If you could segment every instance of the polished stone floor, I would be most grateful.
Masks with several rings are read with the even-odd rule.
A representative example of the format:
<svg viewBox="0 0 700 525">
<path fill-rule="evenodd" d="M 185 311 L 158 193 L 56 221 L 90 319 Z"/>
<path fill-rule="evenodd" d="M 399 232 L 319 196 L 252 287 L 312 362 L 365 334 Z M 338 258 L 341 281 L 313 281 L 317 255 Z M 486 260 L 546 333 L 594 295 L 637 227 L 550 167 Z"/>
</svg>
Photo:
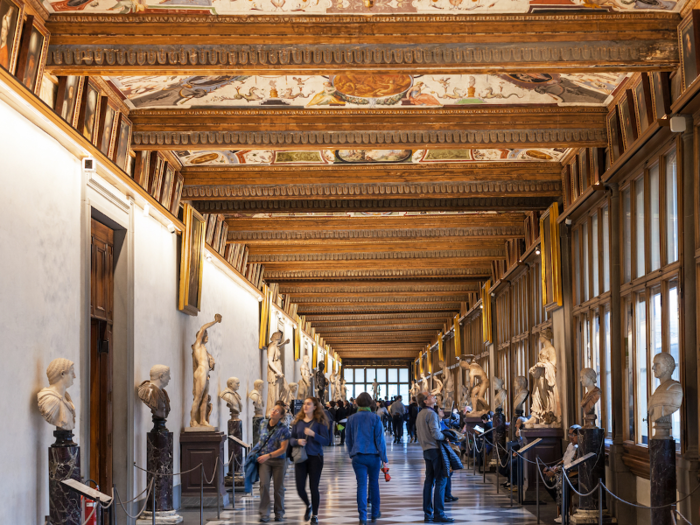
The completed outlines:
<svg viewBox="0 0 700 525">
<path fill-rule="evenodd" d="M 420 445 L 403 443 L 399 445 L 389 445 L 388 454 L 392 479 L 388 483 L 382 480 L 380 485 L 382 517 L 376 522 L 380 525 L 404 523 L 423 523 L 422 500 L 422 489 L 424 466 Z M 454 518 L 456 523 L 480 524 L 535 525 L 537 521 L 534 515 L 524 508 L 509 508 L 510 500 L 508 494 L 501 489 L 500 495 L 496 493 L 493 475 L 488 476 L 489 483 L 484 484 L 482 475 L 475 475 L 465 470 L 453 474 L 453 495 L 459 498 L 457 502 L 446 504 L 447 514 Z M 350 460 L 344 447 L 335 446 L 326 449 L 321 496 L 320 523 L 353 524 L 358 522 L 356 502 L 356 483 Z M 216 511 L 205 510 L 205 523 L 212 525 L 250 525 L 258 523 L 258 499 L 244 498 L 237 492 L 235 510 L 226 509 L 222 511 L 220 521 L 216 517 Z M 293 465 L 289 464 L 285 481 L 286 491 L 285 504 L 286 508 L 285 523 L 303 523 L 304 505 L 298 497 L 294 486 Z M 198 525 L 200 521 L 199 511 L 188 510 L 181 513 L 185 518 L 184 525 Z M 541 523 L 553 523 L 551 517 Z M 551 504 L 543 509 L 554 511 Z M 391 437 L 387 436 L 390 444 Z"/>
</svg>

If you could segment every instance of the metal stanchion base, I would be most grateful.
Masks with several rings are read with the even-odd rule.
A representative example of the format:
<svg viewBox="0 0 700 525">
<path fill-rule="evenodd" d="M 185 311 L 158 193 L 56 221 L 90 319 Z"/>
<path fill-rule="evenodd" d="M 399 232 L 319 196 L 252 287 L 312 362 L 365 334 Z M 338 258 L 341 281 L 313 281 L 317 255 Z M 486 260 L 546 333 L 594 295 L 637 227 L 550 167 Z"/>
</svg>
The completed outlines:
<svg viewBox="0 0 700 525">
<path fill-rule="evenodd" d="M 182 523 L 184 519 L 183 517 L 177 514 L 177 511 L 173 510 L 171 511 L 157 511 L 155 514 L 155 523 L 158 525 L 172 525 Z M 136 525 L 151 525 L 153 521 L 151 512 L 145 511 L 136 522 Z"/>
</svg>

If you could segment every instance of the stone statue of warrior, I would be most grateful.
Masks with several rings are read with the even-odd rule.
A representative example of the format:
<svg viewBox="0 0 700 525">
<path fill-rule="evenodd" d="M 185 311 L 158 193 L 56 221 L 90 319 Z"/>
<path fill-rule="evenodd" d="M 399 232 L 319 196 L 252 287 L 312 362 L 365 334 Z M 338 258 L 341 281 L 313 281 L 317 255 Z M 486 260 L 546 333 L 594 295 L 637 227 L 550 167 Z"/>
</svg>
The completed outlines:
<svg viewBox="0 0 700 525">
<path fill-rule="evenodd" d="M 326 401 L 325 396 L 327 385 L 327 379 L 325 376 L 325 366 L 324 362 L 320 362 L 317 369 L 314 374 L 314 381 L 318 399 L 323 403 Z"/>
<path fill-rule="evenodd" d="M 213 428 L 209 423 L 208 419 L 211 411 L 210 405 L 209 386 L 209 372 L 215 368 L 215 361 L 213 357 L 207 350 L 205 345 L 208 341 L 208 334 L 207 329 L 214 325 L 221 322 L 222 318 L 220 314 L 216 314 L 213 322 L 208 323 L 201 327 L 196 336 L 196 342 L 192 345 L 193 375 L 193 405 L 191 411 L 190 427 L 208 427 Z"/>
</svg>

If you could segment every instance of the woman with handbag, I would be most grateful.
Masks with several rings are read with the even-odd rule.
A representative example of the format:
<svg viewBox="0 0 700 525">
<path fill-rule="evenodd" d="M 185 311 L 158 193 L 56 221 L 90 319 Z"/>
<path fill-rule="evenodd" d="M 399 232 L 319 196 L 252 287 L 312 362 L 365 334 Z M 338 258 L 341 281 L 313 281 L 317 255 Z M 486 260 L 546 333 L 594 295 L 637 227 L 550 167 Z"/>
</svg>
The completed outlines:
<svg viewBox="0 0 700 525">
<path fill-rule="evenodd" d="M 320 503 L 320 479 L 323 467 L 323 446 L 330 444 L 329 421 L 321 404 L 317 398 L 308 397 L 304 401 L 302 408 L 297 414 L 292 424 L 291 438 L 292 458 L 295 464 L 295 477 L 297 493 L 307 507 L 304 517 L 304 521 L 311 520 L 312 525 L 318 523 L 318 514 Z M 311 503 L 305 489 L 307 476 L 309 480 L 311 495 Z"/>
<path fill-rule="evenodd" d="M 259 508 L 260 522 L 266 523 L 270 521 L 270 482 L 274 477 L 274 503 L 275 521 L 282 521 L 285 513 L 284 504 L 284 479 L 286 471 L 286 454 L 290 433 L 283 420 L 286 410 L 286 404 L 282 401 L 277 401 L 268 421 L 264 421 L 261 427 L 259 441 L 256 446 L 258 457 L 260 484 L 260 503 Z"/>
</svg>

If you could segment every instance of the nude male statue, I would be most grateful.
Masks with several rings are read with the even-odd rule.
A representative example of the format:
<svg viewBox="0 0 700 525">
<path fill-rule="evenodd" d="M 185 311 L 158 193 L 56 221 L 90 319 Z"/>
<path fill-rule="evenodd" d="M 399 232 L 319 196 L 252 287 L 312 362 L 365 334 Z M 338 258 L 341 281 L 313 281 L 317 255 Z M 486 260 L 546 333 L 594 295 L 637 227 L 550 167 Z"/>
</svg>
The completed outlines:
<svg viewBox="0 0 700 525">
<path fill-rule="evenodd" d="M 221 322 L 222 318 L 220 314 L 216 314 L 213 322 L 208 323 L 201 327 L 197 333 L 195 342 L 192 346 L 193 372 L 193 402 L 191 413 L 190 427 L 206 427 L 213 428 L 208 421 L 211 408 L 209 403 L 210 397 L 208 394 L 209 386 L 209 372 L 215 368 L 215 362 L 213 357 L 207 350 L 205 345 L 208 341 L 208 328 L 216 324 Z"/>
</svg>

